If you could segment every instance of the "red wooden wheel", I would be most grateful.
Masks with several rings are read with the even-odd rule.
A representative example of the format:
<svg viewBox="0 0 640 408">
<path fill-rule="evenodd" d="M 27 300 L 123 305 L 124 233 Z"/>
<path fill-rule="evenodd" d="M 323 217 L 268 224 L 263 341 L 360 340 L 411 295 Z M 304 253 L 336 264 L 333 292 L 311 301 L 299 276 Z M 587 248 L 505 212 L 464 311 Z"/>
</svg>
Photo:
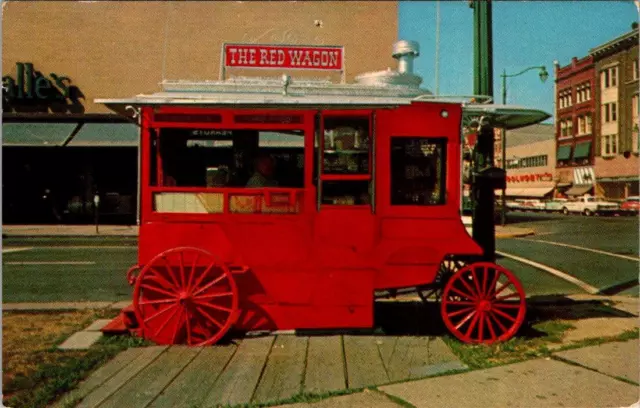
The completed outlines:
<svg viewBox="0 0 640 408">
<path fill-rule="evenodd" d="M 526 310 L 526 301 L 524 291 L 520 282 L 511 272 L 500 266 L 486 262 L 480 262 L 466 266 L 454 274 L 445 286 L 441 302 L 441 313 L 445 324 L 449 331 L 462 341 L 469 343 L 490 343 L 507 340 L 513 337 L 524 321 Z"/>
<path fill-rule="evenodd" d="M 195 248 L 174 248 L 159 254 L 146 264 L 138 276 L 134 289 L 134 309 L 144 337 L 158 344 L 184 344 L 200 346 L 216 343 L 228 330 L 237 316 L 238 304 L 238 293 L 236 284 L 230 271 L 225 265 L 220 263 L 208 252 Z"/>
</svg>

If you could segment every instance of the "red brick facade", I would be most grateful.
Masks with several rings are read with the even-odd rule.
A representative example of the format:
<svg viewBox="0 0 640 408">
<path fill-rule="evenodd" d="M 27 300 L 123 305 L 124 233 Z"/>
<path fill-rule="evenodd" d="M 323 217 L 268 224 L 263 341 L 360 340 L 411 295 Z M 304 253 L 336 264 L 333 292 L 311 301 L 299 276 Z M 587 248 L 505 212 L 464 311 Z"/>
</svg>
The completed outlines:
<svg viewBox="0 0 640 408">
<path fill-rule="evenodd" d="M 556 178 L 558 182 L 563 183 L 573 182 L 573 173 L 572 168 L 593 165 L 594 161 L 594 134 L 593 130 L 595 111 L 595 75 L 593 57 L 588 56 L 581 59 L 573 58 L 570 65 L 562 67 L 555 65 L 556 89 L 555 93 L 556 111 L 556 142 L 557 148 L 564 146 L 571 146 L 571 156 L 566 160 L 558 160 L 556 164 Z M 574 160 L 575 144 L 591 141 L 591 147 L 588 157 Z M 590 117 L 590 126 L 581 123 Z"/>
</svg>

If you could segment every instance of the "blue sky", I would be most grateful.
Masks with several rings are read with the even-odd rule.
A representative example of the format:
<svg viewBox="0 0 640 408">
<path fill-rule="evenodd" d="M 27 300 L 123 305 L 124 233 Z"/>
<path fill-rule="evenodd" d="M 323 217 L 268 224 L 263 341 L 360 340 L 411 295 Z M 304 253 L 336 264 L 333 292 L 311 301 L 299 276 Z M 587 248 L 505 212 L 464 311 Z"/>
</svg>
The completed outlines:
<svg viewBox="0 0 640 408">
<path fill-rule="evenodd" d="M 493 39 L 494 99 L 501 102 L 501 79 L 499 75 L 506 69 L 507 74 L 514 74 L 530 66 L 545 65 L 550 76 L 544 84 L 540 80 L 536 69 L 515 78 L 507 78 L 507 103 L 541 109 L 553 115 L 553 86 L 554 82 L 553 61 L 557 59 L 562 67 L 569 64 L 574 56 L 581 58 L 587 55 L 589 50 L 631 30 L 631 24 L 638 19 L 638 13 L 633 1 L 522 1 L 494 1 L 492 6 L 493 18 Z M 473 93 L 473 12 L 466 1 L 444 1 L 440 1 L 439 94 L 447 94 L 468 95 Z M 399 6 L 399 39 L 414 40 L 420 42 L 421 52 L 415 63 L 415 71 L 423 77 L 423 87 L 435 92 L 436 1 L 400 1 Z"/>
</svg>

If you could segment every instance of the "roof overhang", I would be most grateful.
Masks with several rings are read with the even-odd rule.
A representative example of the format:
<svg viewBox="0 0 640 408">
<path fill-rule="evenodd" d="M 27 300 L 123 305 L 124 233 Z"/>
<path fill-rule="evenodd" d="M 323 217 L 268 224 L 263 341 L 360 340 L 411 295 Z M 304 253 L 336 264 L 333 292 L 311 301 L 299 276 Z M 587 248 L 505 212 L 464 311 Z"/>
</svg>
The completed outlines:
<svg viewBox="0 0 640 408">
<path fill-rule="evenodd" d="M 543 111 L 516 106 L 484 103 L 472 103 L 468 97 L 436 97 L 426 92 L 419 95 L 401 92 L 399 95 L 396 89 L 368 89 L 362 87 L 340 94 L 299 94 L 248 92 L 203 92 L 199 91 L 183 92 L 160 92 L 149 95 L 139 95 L 132 98 L 112 99 L 95 99 L 96 103 L 104 104 L 113 111 L 119 114 L 131 117 L 135 112 L 133 108 L 149 106 L 222 107 L 251 108 L 284 108 L 289 109 L 293 107 L 318 108 L 340 108 L 393 107 L 422 102 L 453 103 L 463 105 L 464 122 L 468 123 L 475 118 L 488 120 L 492 126 L 509 130 L 524 127 L 542 122 L 552 116 Z"/>
</svg>

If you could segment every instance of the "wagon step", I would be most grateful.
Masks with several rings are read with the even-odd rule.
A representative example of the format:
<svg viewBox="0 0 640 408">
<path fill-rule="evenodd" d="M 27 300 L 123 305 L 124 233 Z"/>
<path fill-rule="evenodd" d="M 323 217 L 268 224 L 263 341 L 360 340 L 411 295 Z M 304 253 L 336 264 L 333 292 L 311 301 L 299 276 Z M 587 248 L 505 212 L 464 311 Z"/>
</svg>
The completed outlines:
<svg viewBox="0 0 640 408">
<path fill-rule="evenodd" d="M 132 304 L 122 309 L 117 317 L 112 320 L 100 330 L 105 334 L 114 335 L 129 333 L 136 333 L 138 328 L 137 321 L 135 315 L 134 309 Z"/>
</svg>

